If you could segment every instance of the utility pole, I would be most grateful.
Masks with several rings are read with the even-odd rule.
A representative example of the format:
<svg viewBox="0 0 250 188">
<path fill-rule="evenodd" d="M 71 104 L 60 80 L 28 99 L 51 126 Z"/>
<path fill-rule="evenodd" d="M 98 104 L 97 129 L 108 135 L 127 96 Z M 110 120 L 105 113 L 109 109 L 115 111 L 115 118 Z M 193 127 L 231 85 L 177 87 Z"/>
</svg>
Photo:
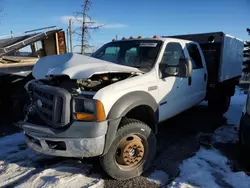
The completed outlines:
<svg viewBox="0 0 250 188">
<path fill-rule="evenodd" d="M 67 49 L 68 54 L 69 52 L 69 26 L 66 31 L 66 39 Z"/>
<path fill-rule="evenodd" d="M 69 34 L 69 40 L 70 52 L 72 53 L 73 52 L 72 39 L 72 19 L 69 19 L 69 29 L 68 27 L 69 31 L 68 30 Z"/>
<path fill-rule="evenodd" d="M 87 10 L 89 9 L 89 0 L 85 0 L 85 3 L 83 7 L 83 15 L 82 13 L 83 17 L 82 26 L 82 30 L 81 45 L 81 52 L 83 56 L 84 54 L 84 46 L 85 32 L 86 17 Z"/>
</svg>

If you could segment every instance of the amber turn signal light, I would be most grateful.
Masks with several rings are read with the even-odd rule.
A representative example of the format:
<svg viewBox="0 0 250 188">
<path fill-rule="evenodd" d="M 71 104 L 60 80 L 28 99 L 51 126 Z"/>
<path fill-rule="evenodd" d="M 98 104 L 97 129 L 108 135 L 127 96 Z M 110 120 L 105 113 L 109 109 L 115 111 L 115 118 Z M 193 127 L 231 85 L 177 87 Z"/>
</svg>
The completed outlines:
<svg viewBox="0 0 250 188">
<path fill-rule="evenodd" d="M 102 121 L 106 120 L 106 116 L 103 104 L 101 103 L 103 102 L 97 101 L 96 102 L 96 121 Z"/>
<path fill-rule="evenodd" d="M 94 121 L 94 114 L 80 113 L 75 113 L 75 115 L 76 119 L 84 121 Z"/>
</svg>

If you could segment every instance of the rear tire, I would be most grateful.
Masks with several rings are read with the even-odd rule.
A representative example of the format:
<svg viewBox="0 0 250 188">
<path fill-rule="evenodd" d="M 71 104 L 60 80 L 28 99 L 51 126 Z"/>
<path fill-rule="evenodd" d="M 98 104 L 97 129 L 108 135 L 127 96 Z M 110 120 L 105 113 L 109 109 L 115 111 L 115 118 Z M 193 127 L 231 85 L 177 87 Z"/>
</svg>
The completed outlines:
<svg viewBox="0 0 250 188">
<path fill-rule="evenodd" d="M 155 156 L 156 150 L 156 140 L 155 136 L 153 132 L 147 125 L 140 121 L 132 119 L 127 119 L 121 122 L 121 126 L 118 130 L 111 146 L 108 151 L 104 156 L 100 157 L 100 161 L 103 168 L 109 176 L 110 175 L 113 179 L 124 180 L 129 179 L 141 175 L 145 171 L 146 171 L 151 164 Z"/>
<path fill-rule="evenodd" d="M 250 137 L 249 136 L 250 130 L 246 128 L 248 127 L 244 126 L 244 124 L 240 123 L 239 130 L 239 142 L 241 150 L 249 154 L 250 150 L 250 145 L 249 138 L 248 140 L 246 139 Z"/>
<path fill-rule="evenodd" d="M 228 111 L 229 107 L 230 107 L 231 97 L 226 95 L 222 95 L 222 96 L 215 98 L 209 99 L 208 101 L 208 105 L 211 110 L 215 112 L 223 114 Z"/>
<path fill-rule="evenodd" d="M 223 113 L 227 112 L 230 106 L 231 101 L 231 97 L 229 96 L 225 96 L 221 99 L 222 101 L 222 105 L 221 103 L 222 107 L 222 111 Z"/>
<path fill-rule="evenodd" d="M 245 139 L 245 137 L 249 137 L 249 131 L 246 130 L 243 124 L 240 124 L 239 131 L 239 151 L 241 162 L 242 160 L 245 164 L 246 161 L 248 165 L 249 164 L 250 150 L 250 146 L 249 148 L 250 144 L 248 140 L 247 142 Z"/>
</svg>

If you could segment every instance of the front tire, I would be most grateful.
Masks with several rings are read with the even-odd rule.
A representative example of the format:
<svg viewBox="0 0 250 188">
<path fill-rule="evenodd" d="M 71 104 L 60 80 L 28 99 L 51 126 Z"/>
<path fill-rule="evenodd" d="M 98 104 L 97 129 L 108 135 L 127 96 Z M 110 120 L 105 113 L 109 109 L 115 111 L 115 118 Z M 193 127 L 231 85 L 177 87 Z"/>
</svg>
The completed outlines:
<svg viewBox="0 0 250 188">
<path fill-rule="evenodd" d="M 156 150 L 156 140 L 155 136 L 153 132 L 147 125 L 140 121 L 132 119 L 126 119 L 121 122 L 121 126 L 118 130 L 111 146 L 108 151 L 104 156 L 100 157 L 100 161 L 103 168 L 109 176 L 110 175 L 113 179 L 124 180 L 129 179 L 141 175 L 145 171 L 146 171 L 152 162 L 155 156 Z"/>
</svg>

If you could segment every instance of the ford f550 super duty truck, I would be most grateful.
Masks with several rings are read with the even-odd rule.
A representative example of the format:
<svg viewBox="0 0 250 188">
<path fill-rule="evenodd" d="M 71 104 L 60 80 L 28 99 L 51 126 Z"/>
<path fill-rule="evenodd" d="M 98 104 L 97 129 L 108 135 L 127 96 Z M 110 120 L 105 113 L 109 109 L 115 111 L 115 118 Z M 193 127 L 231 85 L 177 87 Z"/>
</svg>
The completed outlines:
<svg viewBox="0 0 250 188">
<path fill-rule="evenodd" d="M 34 67 L 32 73 L 35 78 L 26 84 L 26 89 L 30 96 L 30 102 L 26 108 L 26 117 L 24 121 L 17 123 L 23 129 L 28 146 L 39 152 L 50 155 L 70 157 L 91 157 L 100 156 L 100 161 L 103 168 L 110 176 L 116 179 L 128 179 L 139 175 L 149 167 L 155 157 L 156 149 L 156 136 L 158 129 L 158 123 L 166 120 L 198 104 L 204 100 L 208 100 L 209 106 L 221 113 L 225 112 L 229 106 L 230 100 L 241 75 L 243 42 L 222 32 L 212 33 L 166 37 L 140 38 L 133 38 L 114 41 L 106 44 L 99 49 L 90 57 L 70 53 L 61 55 L 48 56 L 40 59 Z"/>
</svg>

